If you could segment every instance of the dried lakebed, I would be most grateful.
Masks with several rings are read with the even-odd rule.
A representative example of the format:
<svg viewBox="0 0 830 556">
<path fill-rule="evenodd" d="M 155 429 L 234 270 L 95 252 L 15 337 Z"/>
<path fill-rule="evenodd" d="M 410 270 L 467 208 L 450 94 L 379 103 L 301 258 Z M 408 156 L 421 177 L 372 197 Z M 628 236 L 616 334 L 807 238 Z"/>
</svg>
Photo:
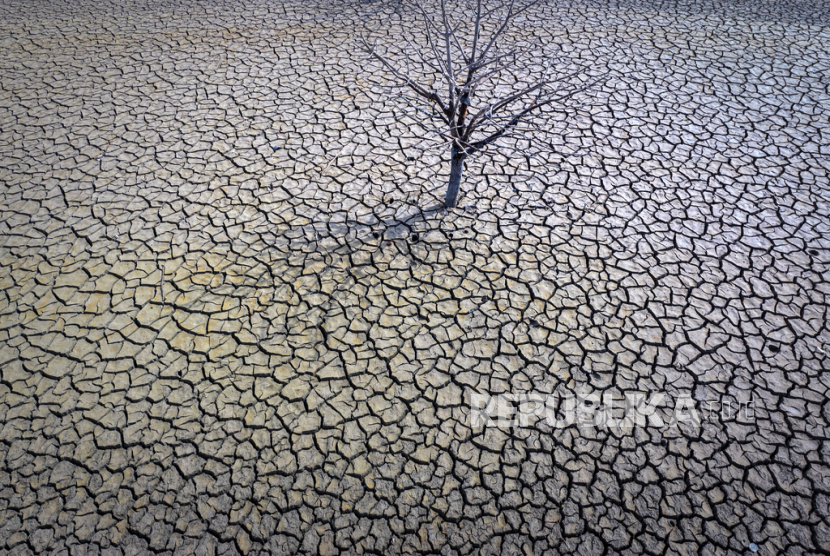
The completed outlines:
<svg viewBox="0 0 830 556">
<path fill-rule="evenodd" d="M 378 101 L 380 76 L 365 73 L 354 43 L 363 21 L 382 2 L 85 0 L 61 3 L 0 0 L 0 554 L 698 554 L 818 555 L 830 547 L 830 330 L 827 323 L 830 286 L 830 18 L 822 2 L 749 1 L 543 3 L 544 33 L 562 47 L 564 66 L 577 63 L 613 77 L 551 113 L 550 138 L 559 153 L 542 162 L 495 156 L 470 163 L 458 210 L 436 211 L 448 172 L 446 153 L 419 154 L 410 125 Z M 701 425 L 658 426 L 652 417 L 629 429 L 575 424 L 561 428 L 545 419 L 477 426 L 471 397 L 521 394 L 665 396 L 655 412 L 669 422 L 675 399 L 693 399 Z M 390 28 L 374 30 L 385 41 L 413 22 L 405 10 Z"/>
</svg>

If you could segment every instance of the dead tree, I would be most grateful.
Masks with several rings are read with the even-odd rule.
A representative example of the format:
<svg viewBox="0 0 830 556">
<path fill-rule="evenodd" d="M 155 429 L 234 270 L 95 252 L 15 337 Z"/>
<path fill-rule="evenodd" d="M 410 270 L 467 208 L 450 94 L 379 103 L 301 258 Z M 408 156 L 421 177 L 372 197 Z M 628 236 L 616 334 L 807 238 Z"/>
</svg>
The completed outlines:
<svg viewBox="0 0 830 556">
<path fill-rule="evenodd" d="M 408 5 L 414 6 L 423 26 L 419 31 L 403 37 L 400 46 L 382 46 L 377 41 L 361 40 L 365 51 L 391 75 L 396 85 L 396 97 L 404 100 L 411 114 L 425 118 L 441 144 L 450 146 L 451 167 L 444 207 L 456 207 L 465 160 L 492 147 L 517 150 L 515 140 L 512 146 L 505 143 L 509 138 L 532 140 L 532 132 L 538 129 L 543 108 L 562 101 L 595 84 L 565 85 L 569 79 L 582 72 L 559 75 L 555 58 L 547 54 L 545 46 L 522 33 L 521 25 L 515 25 L 539 0 L 432 0 L 411 0 Z"/>
</svg>

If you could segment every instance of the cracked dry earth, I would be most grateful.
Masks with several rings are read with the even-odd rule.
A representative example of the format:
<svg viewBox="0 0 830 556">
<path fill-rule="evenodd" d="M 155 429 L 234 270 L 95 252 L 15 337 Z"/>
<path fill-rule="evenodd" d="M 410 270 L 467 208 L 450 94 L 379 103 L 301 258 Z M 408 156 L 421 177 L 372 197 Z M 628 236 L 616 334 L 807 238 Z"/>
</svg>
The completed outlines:
<svg viewBox="0 0 830 556">
<path fill-rule="evenodd" d="M 363 74 L 352 41 L 379 2 L 173 2 L 136 0 L 60 2 L 1 0 L 0 16 L 0 554 L 701 554 L 826 554 L 830 545 L 830 329 L 830 161 L 830 21 L 823 1 L 545 3 L 539 10 L 546 23 L 532 28 L 568 54 L 563 61 L 612 77 L 550 113 L 549 136 L 557 151 L 543 161 L 492 156 L 470 163 L 459 210 L 430 211 L 442 194 L 449 163 L 417 150 L 415 125 L 378 102 L 380 76 Z M 669 416 L 669 399 L 690 394 L 700 410 L 701 425 L 555 428 L 543 419 L 520 426 L 472 426 L 471 394 L 570 392 L 667 394 L 657 412 Z M 380 37 L 391 41 L 412 19 L 405 10 Z"/>
</svg>

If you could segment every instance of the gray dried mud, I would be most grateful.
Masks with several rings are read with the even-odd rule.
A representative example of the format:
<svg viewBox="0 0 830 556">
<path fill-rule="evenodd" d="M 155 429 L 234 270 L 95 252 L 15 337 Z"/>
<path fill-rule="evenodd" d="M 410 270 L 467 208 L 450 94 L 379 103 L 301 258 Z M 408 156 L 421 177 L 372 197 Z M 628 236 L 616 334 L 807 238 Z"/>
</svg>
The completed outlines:
<svg viewBox="0 0 830 556">
<path fill-rule="evenodd" d="M 830 331 L 828 321 L 830 286 L 830 18 L 823 2 L 750 1 L 545 3 L 541 29 L 568 54 L 564 62 L 612 77 L 552 112 L 548 138 L 557 152 L 543 161 L 493 155 L 470 163 L 458 210 L 437 211 L 448 171 L 447 153 L 418 155 L 414 128 L 379 101 L 381 76 L 363 73 L 353 40 L 377 2 L 175 2 L 130 0 L 58 2 L 0 1 L 0 554 L 582 554 L 746 554 L 753 542 L 763 556 L 821 554 L 830 547 Z M 646 426 L 624 434 L 599 427 L 472 427 L 469 404 L 471 394 L 567 391 L 688 395 L 703 407 L 753 407 L 753 413 L 701 412 L 701 428 Z M 395 41 L 395 28 L 376 36 Z"/>
</svg>

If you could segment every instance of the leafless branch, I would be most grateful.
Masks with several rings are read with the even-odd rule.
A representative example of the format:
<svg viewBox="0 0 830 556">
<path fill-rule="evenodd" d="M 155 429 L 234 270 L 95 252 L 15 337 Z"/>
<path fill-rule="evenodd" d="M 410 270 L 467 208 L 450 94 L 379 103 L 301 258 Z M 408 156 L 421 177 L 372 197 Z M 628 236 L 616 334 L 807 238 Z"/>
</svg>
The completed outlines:
<svg viewBox="0 0 830 556">
<path fill-rule="evenodd" d="M 410 0 L 422 24 L 419 36 L 405 37 L 402 47 L 379 49 L 378 44 L 363 38 L 361 45 L 402 87 L 398 96 L 415 114 L 440 121 L 441 126 L 424 126 L 433 130 L 439 144 L 450 144 L 452 154 L 452 168 L 446 206 L 453 206 L 464 159 L 481 151 L 501 139 L 515 134 L 519 124 L 531 116 L 544 113 L 544 108 L 562 102 L 596 85 L 600 79 L 581 86 L 568 83 L 582 71 L 554 77 L 556 60 L 550 56 L 549 48 L 532 40 L 531 36 L 518 34 L 516 28 L 518 18 L 539 4 L 541 0 Z M 442 83 L 446 89 L 445 96 L 436 90 Z M 433 75 L 432 83 L 427 85 L 424 78 Z M 431 106 L 426 110 L 415 98 Z M 404 91 L 415 93 L 412 99 Z"/>
</svg>

